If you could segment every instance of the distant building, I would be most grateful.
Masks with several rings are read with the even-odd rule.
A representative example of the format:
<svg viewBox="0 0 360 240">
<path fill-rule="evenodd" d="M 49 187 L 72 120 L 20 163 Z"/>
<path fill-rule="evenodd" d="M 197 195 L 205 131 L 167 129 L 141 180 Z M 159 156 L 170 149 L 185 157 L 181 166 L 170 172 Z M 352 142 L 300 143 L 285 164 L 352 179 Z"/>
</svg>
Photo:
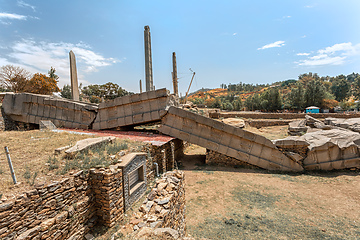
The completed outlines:
<svg viewBox="0 0 360 240">
<path fill-rule="evenodd" d="M 306 113 L 320 113 L 320 108 L 315 106 L 311 106 L 307 108 L 306 109 Z"/>
</svg>

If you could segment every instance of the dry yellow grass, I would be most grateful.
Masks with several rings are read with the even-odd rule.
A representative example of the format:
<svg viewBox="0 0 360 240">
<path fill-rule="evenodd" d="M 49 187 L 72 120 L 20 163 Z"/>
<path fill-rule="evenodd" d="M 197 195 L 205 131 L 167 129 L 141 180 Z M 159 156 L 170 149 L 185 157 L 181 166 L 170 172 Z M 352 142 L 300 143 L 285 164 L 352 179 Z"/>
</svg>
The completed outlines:
<svg viewBox="0 0 360 240">
<path fill-rule="evenodd" d="M 33 130 L 31 131 L 0 131 L 0 144 L 1 148 L 0 157 L 0 193 L 5 195 L 10 192 L 13 194 L 24 191 L 30 187 L 29 181 L 30 183 L 36 172 L 35 184 L 46 180 L 47 181 L 55 180 L 60 177 L 53 172 L 49 172 L 49 168 L 46 164 L 49 158 L 54 155 L 54 150 L 57 148 L 69 145 L 74 144 L 79 140 L 94 136 L 65 133 L 60 133 L 45 131 Z M 14 186 L 11 176 L 4 148 L 6 145 L 9 150 L 17 180 L 20 184 Z M 30 179 L 25 178 L 26 174 L 30 174 Z"/>
</svg>

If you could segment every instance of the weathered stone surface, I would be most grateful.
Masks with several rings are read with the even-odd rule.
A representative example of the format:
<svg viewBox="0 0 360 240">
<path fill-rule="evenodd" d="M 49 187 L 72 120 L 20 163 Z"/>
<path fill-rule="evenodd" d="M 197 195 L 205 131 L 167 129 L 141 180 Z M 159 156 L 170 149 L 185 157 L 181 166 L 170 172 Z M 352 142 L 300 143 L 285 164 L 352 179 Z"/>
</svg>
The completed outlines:
<svg viewBox="0 0 360 240">
<path fill-rule="evenodd" d="M 338 118 L 326 118 L 325 121 L 326 124 L 329 125 L 347 129 L 357 132 L 360 132 L 360 118 L 352 118 L 348 119 Z"/>
<path fill-rule="evenodd" d="M 101 137 L 97 138 L 90 138 L 78 141 L 74 146 L 70 148 L 65 151 L 66 154 L 72 154 L 83 151 L 86 149 L 103 144 L 110 143 L 116 139 L 115 137 Z"/>
<path fill-rule="evenodd" d="M 40 226 L 42 232 L 47 230 L 52 226 L 55 224 L 56 220 L 55 218 L 52 218 L 48 219 L 42 222 Z"/>
<path fill-rule="evenodd" d="M 88 129 L 96 117 L 96 113 L 97 105 L 65 99 L 57 98 L 51 96 L 26 93 L 7 93 L 4 98 L 2 106 L 3 106 L 3 111 L 5 116 L 4 119 L 9 117 L 12 121 L 30 124 L 40 124 L 40 120 L 49 120 L 53 122 L 56 127 L 79 128 Z M 8 129 L 6 125 L 4 129 Z M 8 124 L 6 121 L 4 125 Z"/>
<path fill-rule="evenodd" d="M 170 107 L 167 114 L 162 118 L 162 125 L 158 131 L 180 139 L 226 155 L 268 170 L 297 171 L 303 171 L 303 167 L 299 164 L 280 152 L 272 142 L 264 137 L 208 118 L 202 116 L 176 107 Z"/>
<path fill-rule="evenodd" d="M 296 120 L 289 123 L 288 131 L 289 135 L 301 136 L 303 134 L 307 132 L 306 120 L 304 119 L 302 120 Z"/>
<path fill-rule="evenodd" d="M 233 118 L 226 118 L 222 120 L 223 123 L 236 127 L 240 128 L 244 128 L 245 126 L 245 121 L 243 119 Z"/>
<path fill-rule="evenodd" d="M 0 212 L 2 212 L 8 210 L 14 206 L 14 202 L 11 201 L 0 205 Z"/>
<path fill-rule="evenodd" d="M 39 233 L 40 229 L 40 226 L 38 226 L 33 228 L 32 228 L 26 231 L 20 235 L 15 239 L 19 240 L 23 240 L 30 239 L 35 236 L 35 235 Z"/>
<path fill-rule="evenodd" d="M 129 96 L 120 97 L 100 104 L 99 106 L 98 113 L 93 125 L 93 129 L 107 129 L 142 124 L 150 122 L 159 121 L 166 111 L 169 106 L 178 106 L 178 102 L 175 96 L 169 94 L 168 90 L 164 89 L 160 89 L 158 90 L 146 92 Z"/>
<path fill-rule="evenodd" d="M 72 99 L 78 101 L 79 101 L 79 90 L 77 74 L 76 61 L 75 55 L 71 50 L 69 53 L 70 64 L 70 68 L 71 86 L 71 91 Z"/>
<path fill-rule="evenodd" d="M 284 151 L 289 157 L 302 164 L 306 170 L 326 170 L 341 169 L 355 167 L 360 167 L 360 134 L 346 129 L 333 129 L 331 130 L 323 130 L 307 133 L 300 137 L 289 137 L 284 139 L 274 140 L 275 145 Z"/>
</svg>

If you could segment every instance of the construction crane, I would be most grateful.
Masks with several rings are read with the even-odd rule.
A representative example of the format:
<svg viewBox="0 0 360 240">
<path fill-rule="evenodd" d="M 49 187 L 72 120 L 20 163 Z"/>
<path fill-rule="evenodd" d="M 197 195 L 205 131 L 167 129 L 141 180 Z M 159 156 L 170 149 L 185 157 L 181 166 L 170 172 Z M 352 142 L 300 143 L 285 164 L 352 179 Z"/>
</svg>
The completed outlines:
<svg viewBox="0 0 360 240">
<path fill-rule="evenodd" d="M 187 91 L 186 94 L 184 101 L 184 104 L 186 104 L 189 91 L 193 81 L 195 74 L 195 72 L 190 68 L 189 70 L 193 73 L 189 86 Z"/>
</svg>

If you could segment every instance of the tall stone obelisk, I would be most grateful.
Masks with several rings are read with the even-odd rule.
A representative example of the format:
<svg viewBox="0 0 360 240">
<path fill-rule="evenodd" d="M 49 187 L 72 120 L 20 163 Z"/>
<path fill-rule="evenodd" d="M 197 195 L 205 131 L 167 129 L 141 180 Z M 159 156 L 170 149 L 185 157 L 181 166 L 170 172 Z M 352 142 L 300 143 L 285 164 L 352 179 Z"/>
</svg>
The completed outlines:
<svg viewBox="0 0 360 240">
<path fill-rule="evenodd" d="M 146 87 L 146 91 L 150 91 L 154 90 L 153 83 L 153 76 L 152 63 L 151 44 L 151 37 L 150 30 L 149 26 L 145 26 L 144 29 L 144 35 L 145 55 L 145 73 Z"/>
<path fill-rule="evenodd" d="M 176 58 L 176 54 L 174 51 L 172 55 L 173 70 L 172 74 L 173 80 L 173 84 L 174 92 L 175 96 L 178 96 L 178 86 L 177 69 Z"/>
<path fill-rule="evenodd" d="M 76 61 L 74 53 L 71 51 L 69 52 L 70 64 L 70 68 L 71 86 L 71 91 L 72 99 L 75 100 L 79 101 L 79 91 L 77 74 Z"/>
</svg>

